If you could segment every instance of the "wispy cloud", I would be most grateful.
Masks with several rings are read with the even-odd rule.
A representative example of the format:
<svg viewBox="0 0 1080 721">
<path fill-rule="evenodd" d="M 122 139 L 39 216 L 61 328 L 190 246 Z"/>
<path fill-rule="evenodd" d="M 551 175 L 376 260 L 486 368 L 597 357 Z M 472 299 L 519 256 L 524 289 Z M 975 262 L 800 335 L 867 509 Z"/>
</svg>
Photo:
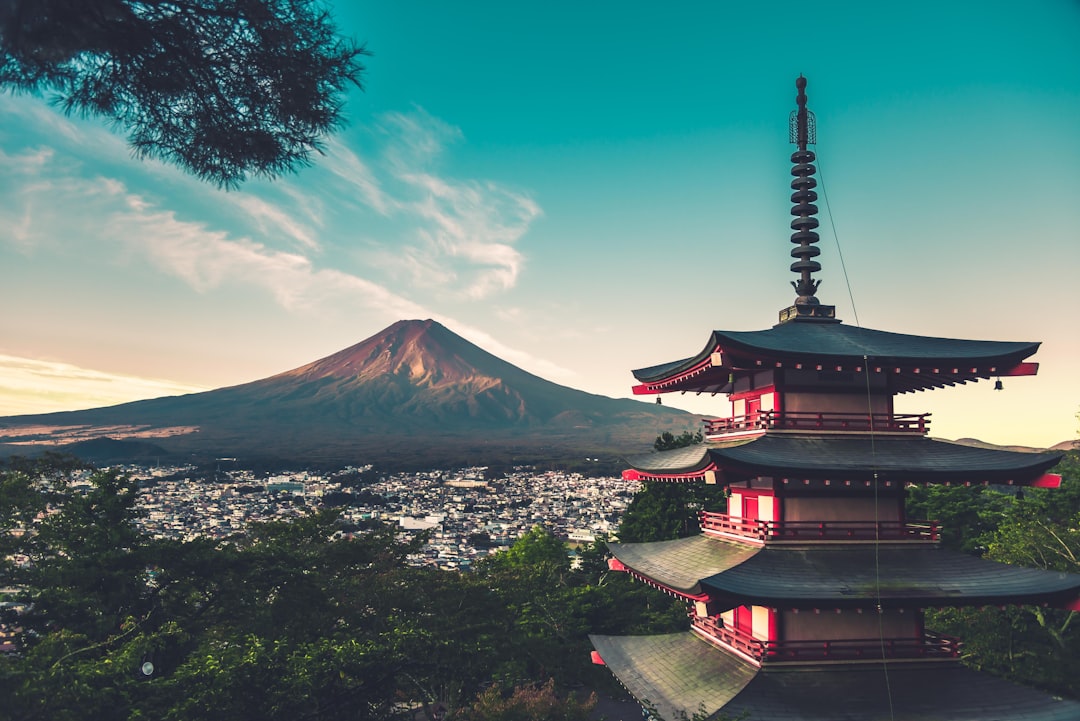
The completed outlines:
<svg viewBox="0 0 1080 721">
<path fill-rule="evenodd" d="M 383 261 L 411 274 L 415 282 L 438 286 L 447 286 L 468 298 L 481 299 L 514 286 L 524 265 L 524 256 L 514 245 L 542 213 L 540 207 L 529 195 L 492 182 L 450 179 L 437 173 L 434 166 L 448 144 L 459 141 L 463 136 L 459 130 L 418 108 L 409 113 L 391 113 L 383 117 L 381 127 L 387 142 L 384 160 L 401 196 L 396 204 L 400 213 L 410 215 L 420 221 L 412 231 L 412 238 L 402 238 L 403 248 L 401 254 L 384 256 Z"/>
<path fill-rule="evenodd" d="M 396 204 L 383 190 L 375 173 L 359 156 L 337 140 L 330 140 L 327 144 L 326 154 L 319 161 L 327 170 L 345 182 L 347 187 L 358 192 L 360 201 L 382 215 L 387 215 Z"/>
<path fill-rule="evenodd" d="M 0 223 L 10 230 L 0 239 L 28 254 L 71 259 L 92 251 L 98 269 L 150 266 L 203 294 L 245 286 L 268 294 L 277 306 L 295 314 L 355 314 L 367 321 L 432 317 L 507 360 L 550 377 L 568 377 L 567 371 L 505 346 L 478 329 L 464 326 L 417 299 L 437 299 L 449 293 L 461 299 L 484 298 L 515 285 L 526 259 L 515 246 L 542 211 L 529 195 L 492 182 L 454 178 L 442 171 L 439 160 L 450 144 L 461 141 L 461 131 L 419 110 L 382 117 L 370 134 L 379 144 L 363 159 L 336 140 L 303 182 L 287 177 L 269 188 L 223 194 L 162 164 L 131 161 L 124 142 L 98 126 L 58 115 L 39 102 L 27 104 L 0 98 L 0 111 L 15 106 L 22 122 L 49 129 L 48 137 L 0 155 Z M 343 195 L 368 208 L 382 224 L 360 223 L 334 204 Z M 162 182 L 136 193 L 119 179 L 131 171 Z M 72 408 L 66 390 L 35 407 Z M 9 413 L 22 385 L 0 378 L 7 392 Z M 348 247 L 349 233 L 363 227 L 364 248 Z M 128 400 L 94 397 L 80 404 L 81 408 Z M 390 290 L 384 272 L 412 281 Z M 199 207 L 238 209 L 231 219 Z M 375 263 L 356 267 L 357 256 Z M 325 226 L 332 210 L 336 225 Z M 97 173 L 87 175 L 91 162 Z"/>
<path fill-rule="evenodd" d="M 260 230 L 265 233 L 281 232 L 292 238 L 304 249 L 315 251 L 320 250 L 320 244 L 311 229 L 299 222 L 289 214 L 279 207 L 271 204 L 255 196 L 241 193 L 235 193 L 230 195 L 234 203 L 250 216 Z"/>
<path fill-rule="evenodd" d="M 423 313 L 422 307 L 371 281 L 334 269 L 318 269 L 303 255 L 274 249 L 246 238 L 234 238 L 222 231 L 209 230 L 202 224 L 179 220 L 173 212 L 150 208 L 137 196 L 128 196 L 127 212 L 116 212 L 109 221 L 108 230 L 113 237 L 126 243 L 131 250 L 143 253 L 160 270 L 181 279 L 197 291 L 204 293 L 228 283 L 239 283 L 260 288 L 271 294 L 281 307 L 290 310 L 317 310 L 329 303 L 341 303 L 343 293 L 351 303 L 401 317 Z"/>
<path fill-rule="evenodd" d="M 198 392 L 206 388 L 162 380 L 110 373 L 83 368 L 71 364 L 0 354 L 0 415 L 13 415 L 84 409 L 112 405 L 137 400 Z"/>
</svg>

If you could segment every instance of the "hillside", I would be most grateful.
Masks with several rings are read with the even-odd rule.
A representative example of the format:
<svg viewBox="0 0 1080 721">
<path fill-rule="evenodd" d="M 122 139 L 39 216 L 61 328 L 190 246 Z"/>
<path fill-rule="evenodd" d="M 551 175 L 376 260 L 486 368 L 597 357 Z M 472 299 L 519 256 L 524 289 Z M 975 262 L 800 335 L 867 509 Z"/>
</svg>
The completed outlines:
<svg viewBox="0 0 1080 721">
<path fill-rule="evenodd" d="M 240 455 L 263 459 L 366 461 L 376 460 L 419 465 L 474 460 L 525 461 L 606 455 L 642 449 L 661 431 L 696 427 L 697 417 L 682 411 L 633 400 L 614 399 L 569 388 L 533 375 L 485 351 L 432 320 L 399 321 L 383 331 L 344 350 L 295 369 L 249 383 L 196 394 L 153 399 L 90 410 L 0 418 L 0 435 L 8 450 L 53 447 L 100 438 L 148 440 L 173 456 Z"/>
</svg>

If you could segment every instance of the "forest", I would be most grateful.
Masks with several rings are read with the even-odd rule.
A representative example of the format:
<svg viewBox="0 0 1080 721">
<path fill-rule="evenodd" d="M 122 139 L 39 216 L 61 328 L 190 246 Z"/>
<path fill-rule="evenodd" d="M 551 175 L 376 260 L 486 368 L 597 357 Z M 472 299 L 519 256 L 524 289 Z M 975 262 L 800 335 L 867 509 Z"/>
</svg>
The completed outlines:
<svg viewBox="0 0 1080 721">
<path fill-rule="evenodd" d="M 137 486 L 114 469 L 94 471 L 89 489 L 72 493 L 72 479 L 82 464 L 73 459 L 49 456 L 33 461 L 14 459 L 0 469 L 0 608 L 16 649 L 0 656 L 1 719 L 462 719 L 466 721 L 588 718 L 594 689 L 619 693 L 610 673 L 590 663 L 587 635 L 667 632 L 686 629 L 685 606 L 624 574 L 608 572 L 602 541 L 576 550 L 573 564 L 563 542 L 539 525 L 468 574 L 415 567 L 407 562 L 425 538 L 406 539 L 384 525 L 348 532 L 332 509 L 314 511 L 300 522 L 263 524 L 225 542 L 198 539 L 180 542 L 146 537 L 133 524 Z M 990 488 L 912 487 L 908 493 L 908 516 L 940 520 L 948 531 L 942 545 L 998 561 L 1080 573 L 1080 460 L 1073 451 L 1056 470 L 1064 477 L 1060 490 L 1026 489 L 1010 496 Z M 1073 612 L 1037 607 L 928 610 L 926 627 L 964 638 L 964 663 L 1001 676 L 1072 697 L 1080 695 L 1080 631 Z M 619 537 L 625 541 L 663 540 L 697 533 L 696 514 L 702 508 L 718 510 L 724 493 L 702 484 L 645 484 L 623 518 Z"/>
</svg>

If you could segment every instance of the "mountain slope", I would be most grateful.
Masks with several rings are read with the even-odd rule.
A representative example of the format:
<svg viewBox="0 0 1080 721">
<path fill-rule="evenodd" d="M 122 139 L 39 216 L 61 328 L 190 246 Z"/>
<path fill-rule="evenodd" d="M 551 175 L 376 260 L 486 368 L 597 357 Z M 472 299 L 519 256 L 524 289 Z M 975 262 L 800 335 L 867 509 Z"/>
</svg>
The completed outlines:
<svg viewBox="0 0 1080 721">
<path fill-rule="evenodd" d="M 696 418 L 683 412 L 633 400 L 608 398 L 561 386 L 524 371 L 469 342 L 434 321 L 400 321 L 360 343 L 307 365 L 250 383 L 196 394 L 148 400 L 91 410 L 0 419 L 0 427 L 7 440 L 27 441 L 31 425 L 38 440 L 72 440 L 54 429 L 77 426 L 80 440 L 93 436 L 94 428 L 111 437 L 153 437 L 155 443 L 176 452 L 207 454 L 215 453 L 320 458 L 388 453 L 421 455 L 460 454 L 470 448 L 521 456 L 543 452 L 583 453 L 639 447 L 663 430 L 689 428 Z"/>
</svg>

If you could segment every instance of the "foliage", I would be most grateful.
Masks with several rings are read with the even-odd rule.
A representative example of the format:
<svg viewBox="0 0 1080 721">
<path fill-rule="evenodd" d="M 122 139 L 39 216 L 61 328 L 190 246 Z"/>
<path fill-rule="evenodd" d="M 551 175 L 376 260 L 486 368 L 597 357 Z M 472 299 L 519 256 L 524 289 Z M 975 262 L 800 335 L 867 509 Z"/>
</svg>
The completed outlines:
<svg viewBox="0 0 1080 721">
<path fill-rule="evenodd" d="M 645 542 L 676 539 L 693 535 L 699 532 L 698 513 L 703 510 L 716 511 L 726 511 L 726 498 L 722 487 L 696 483 L 654 482 L 647 481 L 633 498 L 621 521 L 618 532 L 619 539 L 624 542 Z"/>
<path fill-rule="evenodd" d="M 987 538 L 1001 523 L 1012 504 L 1013 499 L 996 490 L 991 490 L 981 487 L 928 485 L 909 487 L 906 503 L 906 515 L 913 520 L 938 521 L 941 525 L 941 542 L 943 547 L 977 555 L 984 553 Z"/>
<path fill-rule="evenodd" d="M 0 687 L 6 689 L 0 719 L 167 719 L 388 719 L 424 713 L 427 718 L 531 718 L 544 712 L 555 718 L 578 718 L 588 705 L 568 699 L 554 687 L 533 686 L 542 679 L 554 678 L 556 684 L 611 684 L 610 675 L 589 663 L 588 633 L 667 631 L 685 627 L 685 606 L 604 567 L 601 543 L 582 549 L 580 566 L 572 569 L 565 545 L 541 526 L 467 575 L 410 566 L 405 562 L 424 540 L 402 541 L 392 528 L 378 527 L 345 538 L 336 511 L 315 512 L 295 521 L 254 525 L 247 534 L 216 543 L 207 539 L 183 542 L 147 538 L 133 526 L 135 483 L 115 470 L 86 474 L 75 464 L 51 458 L 35 465 L 19 462 L 0 470 L 0 528 L 4 529 L 3 582 L 24 610 L 8 620 L 22 628 L 20 654 L 0 657 Z M 494 683 L 515 691 L 508 696 L 477 695 Z"/>
<path fill-rule="evenodd" d="M 671 450 L 696 444 L 703 442 L 703 436 L 700 431 L 694 432 L 687 430 L 676 436 L 667 431 L 656 437 L 653 446 L 655 451 L 662 451 Z"/>
<path fill-rule="evenodd" d="M 236 186 L 250 174 L 273 177 L 309 162 L 311 152 L 320 150 L 322 138 L 341 122 L 341 95 L 348 85 L 359 85 L 364 49 L 340 38 L 327 12 L 312 0 L 8 0 L 0 4 L 0 87 L 23 91 L 54 91 L 57 104 L 66 112 L 101 116 L 126 129 L 135 154 L 167 160 L 202 179 L 227 187 Z"/>
<path fill-rule="evenodd" d="M 919 489 L 909 497 L 909 515 L 913 506 L 952 525 L 943 543 L 970 552 L 980 553 L 991 560 L 1056 571 L 1080 573 L 1080 458 L 1073 450 L 1055 470 L 1063 476 L 1060 489 L 1026 489 L 1012 497 L 992 490 L 954 488 L 931 491 Z M 1014 680 L 1080 698 L 1080 623 L 1075 622 L 1076 612 L 1035 606 L 1013 606 L 1002 608 L 961 608 L 926 611 L 927 627 L 959 637 L 964 641 L 964 661 L 970 665 Z"/>
<path fill-rule="evenodd" d="M 633 499 L 621 521 L 618 533 L 621 542 L 644 542 L 675 539 L 699 533 L 698 514 L 701 510 L 726 510 L 726 501 L 721 488 L 694 483 L 655 482 L 646 481 Z M 704 440 L 701 432 L 684 431 L 678 436 L 666 430 L 654 440 L 655 451 L 667 451 L 700 443 Z"/>
<path fill-rule="evenodd" d="M 580 702 L 573 694 L 560 699 L 555 690 L 554 679 L 542 685 L 535 684 L 515 687 L 510 695 L 506 696 L 498 686 L 493 686 L 484 691 L 462 717 L 466 721 L 587 721 L 597 700 L 595 694 Z"/>
<path fill-rule="evenodd" d="M 607 554 L 601 541 L 588 546 L 580 553 L 581 564 L 571 569 L 565 546 L 546 529 L 536 526 L 507 550 L 485 559 L 476 570 L 478 578 L 496 591 L 508 614 L 507 636 L 511 643 L 505 661 L 496 669 L 495 678 L 507 687 L 550 677 L 561 684 L 586 682 L 595 685 L 610 684 L 610 675 L 599 670 L 589 660 L 588 634 L 669 632 L 685 628 L 685 605 L 621 573 L 609 571 L 602 559 Z"/>
</svg>

